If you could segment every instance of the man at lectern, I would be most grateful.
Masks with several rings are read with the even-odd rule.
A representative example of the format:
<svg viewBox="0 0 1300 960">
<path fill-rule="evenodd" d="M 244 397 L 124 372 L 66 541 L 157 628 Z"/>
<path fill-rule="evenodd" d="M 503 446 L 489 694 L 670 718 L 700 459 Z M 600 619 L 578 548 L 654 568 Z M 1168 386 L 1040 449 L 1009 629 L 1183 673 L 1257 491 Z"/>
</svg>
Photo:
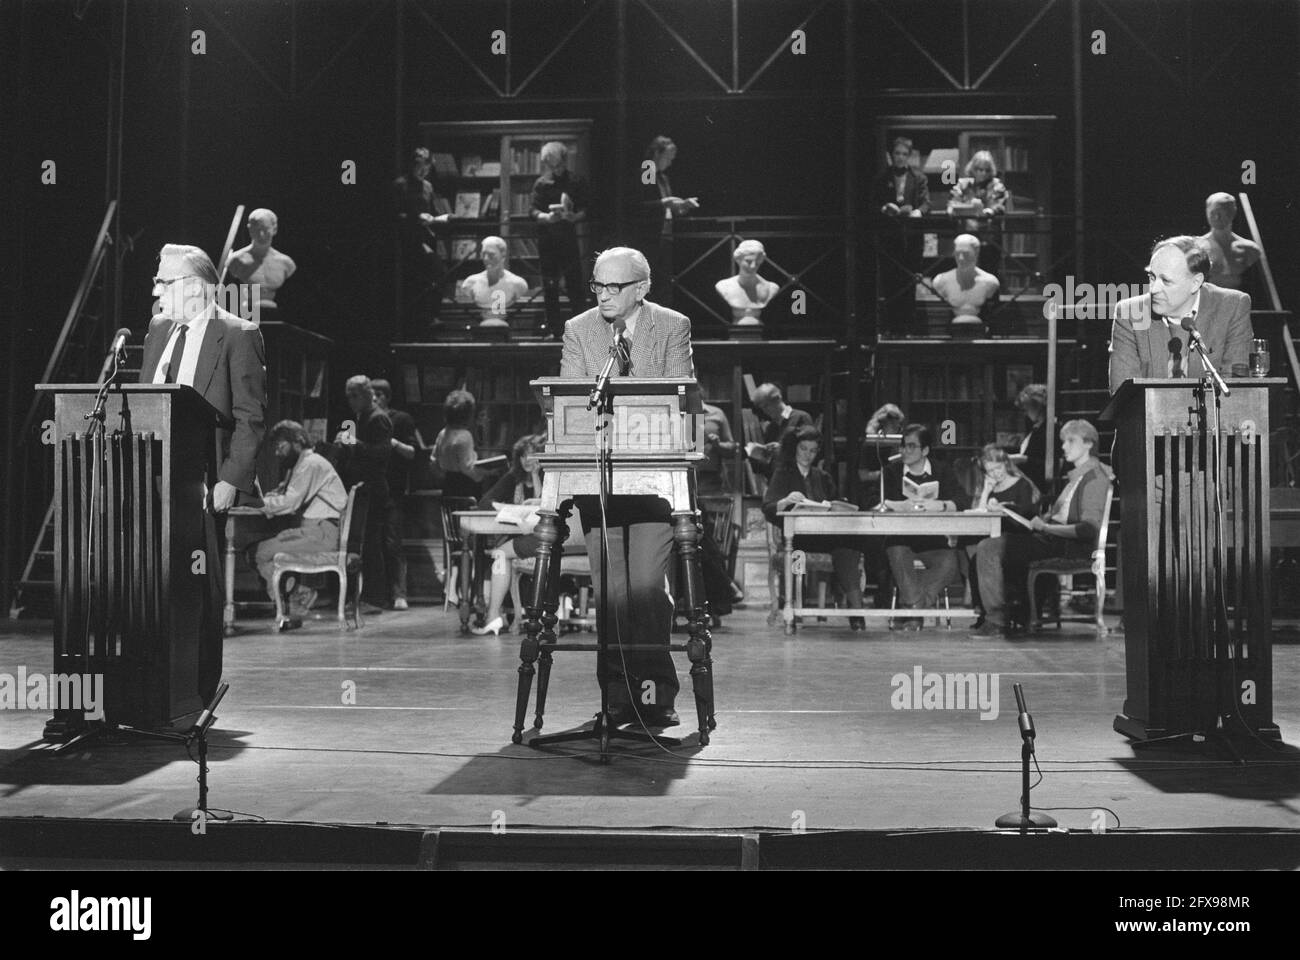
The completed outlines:
<svg viewBox="0 0 1300 960">
<path fill-rule="evenodd" d="M 626 652 L 623 657 L 613 656 L 599 682 L 607 686 L 610 715 L 615 725 L 636 721 L 638 711 L 647 726 L 671 726 L 680 722 L 673 705 L 680 686 L 668 647 L 675 605 L 668 586 L 673 545 L 670 506 L 658 497 L 617 496 L 607 500 L 610 580 L 608 602 L 618 628 L 605 636 L 611 642 L 664 645 L 664 652 Z M 651 271 L 644 254 L 632 248 L 614 247 L 597 256 L 590 286 L 598 305 L 566 321 L 560 376 L 590 380 L 600 375 L 617 336 L 623 339 L 629 361 L 617 374 L 642 378 L 694 378 L 689 318 L 645 299 L 651 285 Z M 581 516 L 596 589 L 600 589 L 602 543 L 599 497 L 574 497 Z"/>
<path fill-rule="evenodd" d="M 1115 307 L 1110 348 L 1109 390 L 1112 394 L 1129 378 L 1199 378 L 1204 372 L 1200 357 L 1189 349 L 1190 329 L 1198 331 L 1221 375 L 1226 376 L 1248 363 L 1253 333 L 1250 318 L 1251 299 L 1247 294 L 1205 282 L 1211 271 L 1210 245 L 1203 237 L 1177 236 L 1156 242 L 1146 269 L 1149 293 L 1120 301 Z"/>
<path fill-rule="evenodd" d="M 217 306 L 214 298 L 219 276 L 206 252 L 194 246 L 167 244 L 161 250 L 153 288 L 155 316 L 146 334 L 140 379 L 142 383 L 178 383 L 193 387 L 214 408 L 234 421 L 233 430 L 218 429 L 215 474 L 209 474 L 210 500 L 206 518 L 208 595 L 205 600 L 198 684 L 200 697 L 208 704 L 221 678 L 224 529 L 215 516 L 226 512 L 243 498 L 257 498 L 256 459 L 266 429 L 265 346 L 256 324 L 243 321 Z"/>
</svg>

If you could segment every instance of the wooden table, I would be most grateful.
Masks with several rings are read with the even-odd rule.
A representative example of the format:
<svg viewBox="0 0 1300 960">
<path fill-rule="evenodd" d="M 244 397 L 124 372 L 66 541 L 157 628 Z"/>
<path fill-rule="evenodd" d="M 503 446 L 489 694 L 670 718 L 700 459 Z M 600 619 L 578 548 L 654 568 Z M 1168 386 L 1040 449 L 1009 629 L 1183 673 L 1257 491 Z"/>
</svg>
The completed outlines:
<svg viewBox="0 0 1300 960">
<path fill-rule="evenodd" d="M 884 512 L 874 511 L 816 512 L 797 510 L 780 512 L 785 555 L 784 566 L 785 599 L 783 613 L 786 634 L 793 634 L 795 616 L 853 616 L 883 618 L 901 615 L 898 610 L 870 608 L 848 609 L 795 606 L 793 585 L 796 565 L 802 570 L 805 551 L 792 549 L 793 539 L 797 536 L 827 535 L 844 536 L 954 536 L 997 537 L 1001 535 L 1002 515 L 986 511 L 944 512 Z M 953 611 L 947 608 L 917 608 L 906 611 L 907 616 L 950 616 Z M 971 608 L 961 607 L 956 611 L 974 616 Z"/>
<path fill-rule="evenodd" d="M 496 518 L 499 512 L 494 509 L 453 511 L 453 515 L 464 543 L 460 563 L 458 611 L 461 623 L 461 634 L 471 633 L 469 622 L 472 611 L 476 584 L 472 582 L 474 566 L 473 560 L 482 552 L 482 537 L 499 535 L 518 536 L 526 532 L 516 524 L 499 522 Z"/>
<path fill-rule="evenodd" d="M 226 513 L 225 530 L 226 542 L 224 562 L 225 566 L 225 601 L 223 613 L 223 628 L 225 636 L 230 636 L 234 633 L 235 615 L 234 588 L 236 557 L 237 549 L 235 543 L 237 530 L 241 518 L 257 517 L 266 523 L 267 517 L 259 507 L 237 506 L 232 508 Z M 246 519 L 243 523 L 248 524 L 252 522 Z"/>
</svg>

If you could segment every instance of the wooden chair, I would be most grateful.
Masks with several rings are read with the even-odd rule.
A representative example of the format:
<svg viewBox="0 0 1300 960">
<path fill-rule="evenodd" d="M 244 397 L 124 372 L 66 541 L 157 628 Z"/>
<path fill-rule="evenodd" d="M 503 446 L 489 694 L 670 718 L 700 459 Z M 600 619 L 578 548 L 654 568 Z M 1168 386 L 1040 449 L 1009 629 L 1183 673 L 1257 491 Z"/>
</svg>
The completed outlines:
<svg viewBox="0 0 1300 960">
<path fill-rule="evenodd" d="M 442 529 L 443 559 L 445 573 L 444 594 L 444 612 L 450 608 L 453 595 L 456 590 L 462 556 L 466 547 L 457 522 L 453 515 L 455 511 L 475 509 L 477 501 L 469 497 L 443 497 L 439 506 Z M 462 589 L 469 589 L 472 599 L 472 585 L 462 585 Z"/>
<path fill-rule="evenodd" d="M 951 609 L 951 602 L 954 596 L 960 602 L 964 601 L 967 587 L 965 579 L 960 573 L 964 559 L 964 554 L 959 554 L 959 572 L 958 579 L 942 587 L 942 599 L 945 609 Z M 899 587 L 895 584 L 892 590 L 891 609 L 898 610 Z M 913 560 L 914 569 L 922 571 L 926 568 L 920 559 Z M 946 616 L 945 620 L 947 629 L 952 630 L 952 618 Z M 940 617 L 935 617 L 936 626 Z"/>
<path fill-rule="evenodd" d="M 345 613 L 350 584 L 355 583 L 353 595 L 353 611 L 356 629 L 362 628 L 360 597 L 363 586 L 362 555 L 366 522 L 367 501 L 363 491 L 364 483 L 357 483 L 348 494 L 346 503 L 340 519 L 339 545 L 337 550 L 303 554 L 278 553 L 273 556 L 272 591 L 275 597 L 277 626 L 282 630 L 289 621 L 284 605 L 282 582 L 284 575 L 291 573 L 302 575 L 333 573 L 338 576 L 338 621 L 342 627 L 351 627 Z"/>
<path fill-rule="evenodd" d="M 734 578 L 736 559 L 738 553 L 740 528 L 734 517 L 734 503 L 731 496 L 724 497 L 700 497 L 698 501 L 701 513 L 705 534 L 711 537 L 726 560 L 728 575 Z"/>
<path fill-rule="evenodd" d="M 568 554 L 562 556 L 560 562 L 560 576 L 568 575 L 586 579 L 580 588 L 577 605 L 567 610 L 563 602 L 557 612 L 560 626 L 572 628 L 596 628 L 596 615 L 592 609 L 590 599 L 594 591 L 591 585 L 591 571 L 589 557 L 585 554 Z M 531 576 L 535 571 L 535 558 L 517 558 L 512 560 L 512 573 L 510 593 L 515 613 L 515 626 L 518 633 L 525 633 L 521 580 L 522 576 Z"/>
<path fill-rule="evenodd" d="M 1106 581 L 1106 550 L 1109 523 L 1114 496 L 1113 484 L 1107 493 L 1096 547 L 1089 558 L 1050 558 L 1032 562 L 1028 567 L 1027 586 L 1029 601 L 1029 629 L 1038 629 L 1041 624 L 1034 591 L 1037 578 L 1046 575 L 1056 576 L 1059 582 L 1070 577 L 1070 586 L 1061 585 L 1060 596 L 1063 605 L 1071 597 L 1092 595 L 1095 599 L 1095 612 L 1090 616 L 1062 617 L 1059 610 L 1055 621 L 1059 630 L 1063 620 L 1074 622 L 1094 622 L 1099 637 L 1108 634 L 1104 619 L 1105 598 L 1107 594 Z M 1082 574 L 1093 574 L 1094 584 L 1092 590 L 1078 590 L 1073 588 L 1073 577 Z"/>
<path fill-rule="evenodd" d="M 788 601 L 797 607 L 802 607 L 806 576 L 811 573 L 820 574 L 817 582 L 818 606 L 825 607 L 827 601 L 828 583 L 827 576 L 833 576 L 833 562 L 830 554 L 796 549 L 791 557 L 795 596 Z M 771 607 L 768 618 L 769 625 L 775 624 L 781 618 L 781 596 L 784 589 L 784 574 L 785 558 L 782 535 L 776 525 L 766 523 L 769 558 L 769 594 L 771 598 Z"/>
</svg>

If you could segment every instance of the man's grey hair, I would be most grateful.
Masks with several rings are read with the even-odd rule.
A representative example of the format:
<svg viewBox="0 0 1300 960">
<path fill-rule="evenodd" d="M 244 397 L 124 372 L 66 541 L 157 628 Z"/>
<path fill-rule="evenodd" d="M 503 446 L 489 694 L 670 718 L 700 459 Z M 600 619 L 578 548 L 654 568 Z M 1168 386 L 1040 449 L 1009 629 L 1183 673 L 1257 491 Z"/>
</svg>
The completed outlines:
<svg viewBox="0 0 1300 960">
<path fill-rule="evenodd" d="M 219 280 L 215 266 L 209 256 L 198 246 L 167 243 L 161 248 L 159 257 L 180 257 L 192 274 L 200 278 L 206 283 L 214 286 L 218 284 Z"/>
<path fill-rule="evenodd" d="M 627 258 L 632 264 L 634 273 L 638 274 L 637 280 L 651 280 L 650 266 L 645 256 L 638 250 L 628 247 L 613 247 L 598 253 L 594 264 L 598 266 L 603 260 L 621 257 Z"/>
<path fill-rule="evenodd" d="M 345 384 L 345 391 L 351 392 L 354 388 L 362 390 L 373 398 L 374 392 L 372 383 L 369 377 L 365 375 L 360 374 L 349 377 Z"/>
</svg>

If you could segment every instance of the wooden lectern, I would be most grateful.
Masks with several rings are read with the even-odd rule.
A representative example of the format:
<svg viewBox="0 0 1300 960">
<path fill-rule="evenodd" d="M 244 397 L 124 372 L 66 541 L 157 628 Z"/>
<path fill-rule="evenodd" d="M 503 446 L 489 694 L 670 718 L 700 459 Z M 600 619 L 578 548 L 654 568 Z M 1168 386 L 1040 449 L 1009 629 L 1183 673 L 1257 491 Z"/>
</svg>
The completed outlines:
<svg viewBox="0 0 1300 960">
<path fill-rule="evenodd" d="M 588 408 L 589 381 L 554 377 L 531 381 L 546 415 L 546 449 L 538 458 L 545 471 L 535 536 L 539 539 L 533 587 L 525 608 L 526 635 L 521 644 L 517 706 L 512 742 L 520 744 L 535 665 L 539 658 L 535 728 L 541 730 L 553 652 L 567 650 L 598 651 L 598 644 L 556 643 L 559 565 L 574 495 L 600 495 L 598 443 L 605 442 L 609 452 L 608 495 L 658 496 L 671 505 L 674 542 L 681 565 L 681 582 L 686 593 L 690 639 L 685 645 L 673 644 L 655 648 L 686 652 L 691 662 L 690 672 L 697 710 L 701 745 L 708 745 L 710 731 L 715 727 L 709 635 L 699 563 L 699 529 L 695 501 L 694 464 L 705 457 L 692 449 L 692 436 L 684 421 L 687 414 L 703 413 L 697 382 L 691 379 L 621 377 L 609 380 L 613 412 L 598 438 L 597 428 L 605 418 Z M 606 637 L 608 649 L 618 654 L 616 638 Z M 602 737 L 602 758 L 608 742 Z M 625 643 L 623 649 L 641 649 Z"/>
<path fill-rule="evenodd" d="M 224 418 L 195 391 L 186 385 L 116 384 L 107 389 L 102 433 L 87 416 L 95 407 L 98 385 L 42 384 L 36 388 L 55 393 L 52 440 L 55 446 L 55 574 L 54 673 L 103 675 L 104 722 L 144 728 L 166 727 L 203 709 L 198 690 L 200 635 L 204 606 L 220 600 L 210 595 L 207 565 L 222 563 L 205 537 L 204 482 L 214 455 L 214 430 Z M 46 726 L 46 739 L 61 739 L 80 732 L 87 723 L 81 710 L 59 710 Z"/>
<path fill-rule="evenodd" d="M 1230 396 L 1222 398 L 1218 432 L 1213 389 L 1208 393 L 1208 431 L 1201 426 L 1200 381 L 1189 379 L 1135 379 L 1124 382 L 1100 417 L 1117 425 L 1113 456 L 1121 498 L 1127 698 L 1113 729 L 1135 741 L 1216 729 L 1220 717 L 1240 717 L 1259 737 L 1281 739 L 1272 717 L 1269 467 L 1269 389 L 1286 381 L 1275 379 L 1228 379 Z M 1214 457 L 1216 438 L 1222 480 L 1220 517 L 1216 511 Z"/>
</svg>

